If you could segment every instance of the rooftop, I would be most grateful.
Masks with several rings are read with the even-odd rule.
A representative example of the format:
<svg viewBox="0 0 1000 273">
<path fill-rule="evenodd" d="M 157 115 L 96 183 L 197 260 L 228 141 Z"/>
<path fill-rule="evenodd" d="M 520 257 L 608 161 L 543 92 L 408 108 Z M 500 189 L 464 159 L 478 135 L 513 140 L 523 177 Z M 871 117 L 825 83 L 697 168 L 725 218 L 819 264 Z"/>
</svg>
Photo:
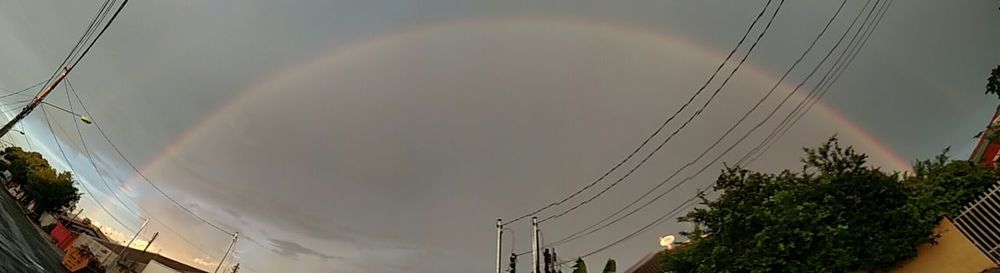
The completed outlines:
<svg viewBox="0 0 1000 273">
<path fill-rule="evenodd" d="M 137 263 L 148 264 L 152 260 L 178 271 L 186 273 L 207 273 L 207 272 L 172 259 L 155 253 L 145 252 L 131 248 L 126 248 L 124 256 L 125 255 L 126 259 L 137 262 Z M 114 252 L 121 252 L 125 247 L 111 242 L 100 240 L 96 240 Z"/>
</svg>

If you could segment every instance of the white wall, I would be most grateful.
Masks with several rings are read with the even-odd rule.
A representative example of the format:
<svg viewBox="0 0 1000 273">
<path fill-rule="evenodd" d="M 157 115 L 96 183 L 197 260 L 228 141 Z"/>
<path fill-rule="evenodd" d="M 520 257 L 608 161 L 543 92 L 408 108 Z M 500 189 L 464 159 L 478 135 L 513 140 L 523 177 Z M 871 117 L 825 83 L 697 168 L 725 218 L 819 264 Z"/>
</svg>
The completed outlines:
<svg viewBox="0 0 1000 273">
<path fill-rule="evenodd" d="M 182 273 L 180 272 L 172 269 L 155 261 L 156 260 L 150 260 L 150 261 L 142 271 L 142 273 Z"/>
<path fill-rule="evenodd" d="M 94 255 L 96 260 L 98 261 L 107 268 L 110 268 L 110 266 L 118 256 L 117 253 L 113 252 L 102 244 L 98 242 L 92 237 L 86 234 L 81 234 L 77 237 L 72 244 L 72 246 L 76 246 L 85 245 Z"/>
<path fill-rule="evenodd" d="M 55 218 L 50 214 L 46 212 L 43 212 L 40 217 L 39 220 L 40 225 L 44 227 L 45 226 L 56 223 L 55 222 Z"/>
</svg>

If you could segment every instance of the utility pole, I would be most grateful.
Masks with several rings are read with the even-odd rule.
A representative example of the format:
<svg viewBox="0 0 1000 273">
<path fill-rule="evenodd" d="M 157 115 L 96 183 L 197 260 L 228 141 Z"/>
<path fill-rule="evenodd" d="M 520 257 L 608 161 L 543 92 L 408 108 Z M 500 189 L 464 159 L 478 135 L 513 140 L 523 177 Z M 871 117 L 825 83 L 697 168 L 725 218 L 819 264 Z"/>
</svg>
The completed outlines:
<svg viewBox="0 0 1000 273">
<path fill-rule="evenodd" d="M 84 210 L 82 207 L 73 217 L 73 218 L 71 219 L 76 220 L 79 216 Z"/>
<path fill-rule="evenodd" d="M 157 231 L 152 237 L 152 238 L 143 249 L 142 252 L 142 253 L 146 253 L 148 249 L 156 239 L 157 238 L 159 233 Z"/>
<path fill-rule="evenodd" d="M 233 237 L 232 241 L 224 255 L 220 261 L 217 267 L 214 272 L 214 273 L 218 273 L 219 270 L 229 254 L 237 241 L 239 233 L 237 232 L 233 234 Z"/>
<path fill-rule="evenodd" d="M 516 253 L 511 253 L 510 259 L 509 270 L 508 272 L 511 273 L 516 273 L 517 256 Z"/>
<path fill-rule="evenodd" d="M 552 270 L 557 273 L 562 273 L 561 266 L 562 264 L 558 258 L 555 248 L 551 249 L 552 256 L 552 260 L 554 264 Z"/>
<path fill-rule="evenodd" d="M 44 99 L 60 82 L 66 78 L 71 68 L 63 67 L 62 70 L 53 81 L 49 82 L 18 114 L 2 127 L 0 127 L 0 137 L 2 137 L 8 133 L 13 127 L 17 123 L 29 115 L 34 108 L 41 104 Z"/>
<path fill-rule="evenodd" d="M 551 266 L 552 261 L 552 257 L 550 253 L 549 249 L 544 249 L 543 252 L 543 259 L 544 267 L 543 272 L 546 273 L 552 273 Z"/>
<path fill-rule="evenodd" d="M 146 218 L 143 223 L 132 238 L 122 249 L 119 253 L 115 263 L 118 264 L 116 263 L 124 258 L 125 251 L 129 248 L 129 247 L 137 238 L 145 227 L 146 227 L 149 221 L 149 218 Z"/>
<path fill-rule="evenodd" d="M 496 259 L 496 273 L 501 273 L 501 253 L 502 235 L 503 231 L 502 230 L 503 227 L 501 219 L 497 219 L 496 227 L 497 229 L 497 236 Z"/>
<path fill-rule="evenodd" d="M 240 265 L 238 262 L 233 268 L 231 273 L 238 273 L 240 266 Z"/>
<path fill-rule="evenodd" d="M 538 246 L 538 224 L 537 217 L 532 217 L 532 228 L 533 232 L 532 239 L 532 273 L 539 273 L 539 262 L 538 257 L 539 259 Z"/>
</svg>

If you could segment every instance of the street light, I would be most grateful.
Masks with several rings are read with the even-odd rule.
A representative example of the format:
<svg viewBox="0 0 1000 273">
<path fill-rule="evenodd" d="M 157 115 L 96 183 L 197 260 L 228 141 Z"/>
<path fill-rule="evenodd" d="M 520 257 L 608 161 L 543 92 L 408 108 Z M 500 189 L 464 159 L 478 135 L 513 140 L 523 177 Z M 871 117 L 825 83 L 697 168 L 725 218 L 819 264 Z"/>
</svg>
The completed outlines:
<svg viewBox="0 0 1000 273">
<path fill-rule="evenodd" d="M 91 124 L 94 122 L 93 121 L 90 116 L 79 114 L 63 108 L 59 106 L 43 101 L 41 102 L 46 105 L 47 105 L 65 112 L 78 117 L 81 121 L 87 124 Z M 23 131 L 22 134 L 24 134 Z"/>
</svg>

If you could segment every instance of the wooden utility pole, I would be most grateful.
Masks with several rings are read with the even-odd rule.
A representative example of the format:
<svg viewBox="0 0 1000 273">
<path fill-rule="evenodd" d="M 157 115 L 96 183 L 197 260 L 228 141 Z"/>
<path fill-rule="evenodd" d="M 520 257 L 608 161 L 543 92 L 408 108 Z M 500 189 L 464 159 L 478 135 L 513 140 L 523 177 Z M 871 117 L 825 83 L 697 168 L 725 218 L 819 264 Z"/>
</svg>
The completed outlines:
<svg viewBox="0 0 1000 273">
<path fill-rule="evenodd" d="M 146 253 L 148 249 L 153 243 L 157 238 L 159 233 L 157 231 L 152 237 L 151 239 L 144 248 L 143 247 L 142 253 Z"/>
<path fill-rule="evenodd" d="M 61 73 L 59 73 L 55 79 L 47 84 L 18 114 L 2 127 L 0 127 L 0 137 L 5 136 L 13 127 L 17 123 L 29 115 L 33 109 L 37 107 L 54 88 L 66 78 L 71 69 L 72 68 L 63 67 Z"/>
</svg>

